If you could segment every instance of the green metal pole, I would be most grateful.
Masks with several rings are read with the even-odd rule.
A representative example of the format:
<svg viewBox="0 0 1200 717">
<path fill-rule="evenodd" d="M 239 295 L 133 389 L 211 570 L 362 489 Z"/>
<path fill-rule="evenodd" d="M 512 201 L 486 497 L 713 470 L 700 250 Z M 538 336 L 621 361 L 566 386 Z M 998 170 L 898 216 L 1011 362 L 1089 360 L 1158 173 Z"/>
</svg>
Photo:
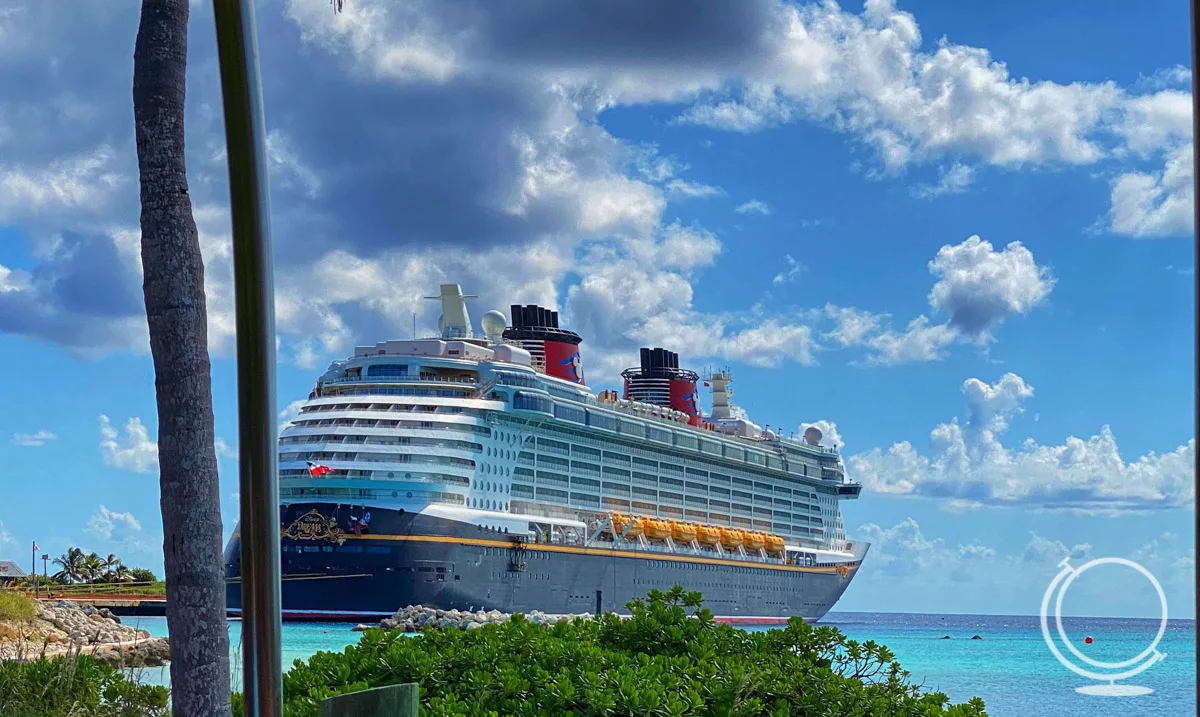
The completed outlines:
<svg viewBox="0 0 1200 717">
<path fill-rule="evenodd" d="M 245 713 L 246 717 L 282 717 L 279 509 L 276 444 L 274 299 L 265 130 L 253 0 L 213 0 L 225 121 L 233 238 L 238 390 L 242 624 Z"/>
</svg>

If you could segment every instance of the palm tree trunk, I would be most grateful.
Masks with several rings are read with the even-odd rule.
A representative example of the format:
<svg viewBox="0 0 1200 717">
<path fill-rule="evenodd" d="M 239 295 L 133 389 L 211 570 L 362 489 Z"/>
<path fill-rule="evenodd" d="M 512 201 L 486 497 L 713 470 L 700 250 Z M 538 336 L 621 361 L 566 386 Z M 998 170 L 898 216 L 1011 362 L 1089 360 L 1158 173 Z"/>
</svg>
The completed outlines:
<svg viewBox="0 0 1200 717">
<path fill-rule="evenodd" d="M 203 263 L 186 180 L 184 118 L 189 0 L 143 0 L 134 56 L 133 99 L 141 194 L 141 241 L 145 299 L 157 397 L 160 483 L 173 713 L 176 717 L 224 717 L 231 714 L 229 655 L 221 549 L 222 532 L 214 432 Z"/>
</svg>

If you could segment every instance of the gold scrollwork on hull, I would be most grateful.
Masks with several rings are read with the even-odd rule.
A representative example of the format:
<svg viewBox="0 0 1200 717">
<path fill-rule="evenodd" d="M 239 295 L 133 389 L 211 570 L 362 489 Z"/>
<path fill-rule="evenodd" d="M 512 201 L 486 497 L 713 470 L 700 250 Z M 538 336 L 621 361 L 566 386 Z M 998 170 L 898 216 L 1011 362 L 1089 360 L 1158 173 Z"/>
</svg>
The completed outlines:
<svg viewBox="0 0 1200 717">
<path fill-rule="evenodd" d="M 312 509 L 292 522 L 287 528 L 281 530 L 281 537 L 295 540 L 335 542 L 340 545 L 345 541 L 344 531 L 337 526 L 335 519 L 326 517 L 318 509 Z"/>
<path fill-rule="evenodd" d="M 840 576 L 844 579 L 848 578 L 850 571 L 849 567 L 844 565 L 838 565 L 834 568 Z"/>
</svg>

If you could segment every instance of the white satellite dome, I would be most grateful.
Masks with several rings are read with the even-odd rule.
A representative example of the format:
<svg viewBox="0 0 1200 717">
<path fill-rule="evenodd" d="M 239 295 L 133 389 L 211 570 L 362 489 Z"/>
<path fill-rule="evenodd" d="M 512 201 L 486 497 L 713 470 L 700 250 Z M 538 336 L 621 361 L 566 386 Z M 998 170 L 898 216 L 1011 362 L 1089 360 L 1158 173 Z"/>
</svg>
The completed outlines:
<svg viewBox="0 0 1200 717">
<path fill-rule="evenodd" d="M 507 327 L 508 323 L 506 316 L 501 312 L 497 310 L 491 310 L 484 314 L 480 320 L 480 324 L 486 337 L 490 340 L 498 342 Z"/>
</svg>

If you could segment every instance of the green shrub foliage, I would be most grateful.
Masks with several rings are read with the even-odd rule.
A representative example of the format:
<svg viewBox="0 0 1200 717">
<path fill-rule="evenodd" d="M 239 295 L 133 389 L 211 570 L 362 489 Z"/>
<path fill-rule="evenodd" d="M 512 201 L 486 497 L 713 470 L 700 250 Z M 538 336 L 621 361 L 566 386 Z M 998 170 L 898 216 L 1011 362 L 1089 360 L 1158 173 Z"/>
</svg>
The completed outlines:
<svg viewBox="0 0 1200 717">
<path fill-rule="evenodd" d="M 13 591 L 0 591 L 0 620 L 25 622 L 33 620 L 36 616 L 36 602 L 31 598 Z"/>
<path fill-rule="evenodd" d="M 715 623 L 696 592 L 686 593 L 678 586 L 665 594 L 658 591 L 627 605 L 633 617 L 625 619 L 609 614 L 595 620 L 564 622 L 547 628 L 515 615 L 509 622 L 469 631 L 428 629 L 418 638 L 377 630 L 364 632 L 359 643 L 339 653 L 318 653 L 305 662 L 297 660 L 283 680 L 286 717 L 315 717 L 323 698 L 384 685 L 419 682 L 423 717 L 510 717 L 607 716 L 842 717 L 987 717 L 981 699 L 951 706 L 943 693 L 922 693 L 884 645 L 850 640 L 833 627 L 813 627 L 795 617 L 782 629 L 754 633 Z M 240 716 L 241 696 L 235 696 L 235 712 Z"/>
<path fill-rule="evenodd" d="M 126 679 L 120 671 L 102 664 L 85 655 L 28 661 L 0 661 L 0 714 L 4 717 L 165 717 L 169 714 L 167 689 L 161 686 L 141 685 Z"/>
</svg>

